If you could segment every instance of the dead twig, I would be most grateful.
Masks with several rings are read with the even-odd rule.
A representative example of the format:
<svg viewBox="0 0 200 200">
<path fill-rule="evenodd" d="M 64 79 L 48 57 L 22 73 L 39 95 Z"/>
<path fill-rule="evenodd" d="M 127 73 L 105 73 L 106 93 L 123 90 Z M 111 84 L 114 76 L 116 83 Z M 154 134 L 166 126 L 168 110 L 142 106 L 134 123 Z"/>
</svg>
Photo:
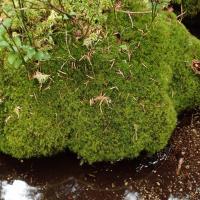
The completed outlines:
<svg viewBox="0 0 200 200">
<path fill-rule="evenodd" d="M 16 107 L 15 107 L 14 111 L 16 114 L 19 120 L 21 108 L 22 107 L 18 106 Z"/>
<path fill-rule="evenodd" d="M 102 107 L 101 107 L 103 103 L 107 104 L 109 107 L 109 105 L 111 102 L 111 101 L 110 97 L 106 96 L 105 95 L 107 94 L 103 94 L 101 91 L 100 95 L 95 97 L 96 98 L 91 98 L 90 101 L 90 106 L 91 106 L 97 103 L 98 101 L 99 103 L 99 105 L 101 113 L 104 113 L 102 111 Z"/>
<path fill-rule="evenodd" d="M 181 172 L 182 165 L 184 162 L 184 158 L 180 158 L 178 162 L 178 166 L 176 172 L 177 176 L 180 175 L 180 170 Z"/>
<path fill-rule="evenodd" d="M 120 75 L 124 78 L 125 78 L 124 74 L 120 69 L 115 72 L 119 75 Z"/>
<path fill-rule="evenodd" d="M 181 22 L 183 17 L 186 13 L 186 11 L 182 13 L 177 16 L 177 19 L 181 18 Z"/>
<path fill-rule="evenodd" d="M 32 77 L 32 79 L 37 79 L 40 85 L 39 89 L 40 87 L 40 91 L 43 85 L 50 77 L 50 75 L 42 73 L 38 71 L 36 71 Z"/>
<path fill-rule="evenodd" d="M 116 12 L 118 12 L 125 13 L 129 15 L 142 14 L 149 14 L 153 12 L 151 11 L 135 11 L 137 12 L 130 11 L 120 10 L 116 10 Z"/>
<path fill-rule="evenodd" d="M 129 20 L 130 18 L 132 28 L 134 28 L 134 26 L 131 14 L 129 13 L 128 12 Z"/>
</svg>

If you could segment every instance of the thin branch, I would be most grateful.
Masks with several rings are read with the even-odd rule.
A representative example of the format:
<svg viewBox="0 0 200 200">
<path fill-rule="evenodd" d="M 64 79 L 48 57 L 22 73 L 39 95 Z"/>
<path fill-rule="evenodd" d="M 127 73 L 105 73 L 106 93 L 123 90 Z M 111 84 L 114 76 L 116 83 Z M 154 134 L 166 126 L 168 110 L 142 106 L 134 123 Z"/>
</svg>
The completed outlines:
<svg viewBox="0 0 200 200">
<path fill-rule="evenodd" d="M 129 15 L 140 14 L 148 14 L 153 12 L 151 11 L 137 11 L 135 12 L 131 11 L 119 10 L 115 10 L 118 12 L 125 13 Z"/>
<path fill-rule="evenodd" d="M 12 0 L 13 7 L 16 9 L 16 6 L 14 0 Z"/>
<path fill-rule="evenodd" d="M 131 22 L 132 28 L 134 28 L 134 26 L 132 18 L 130 12 L 128 15 Z"/>
<path fill-rule="evenodd" d="M 182 18 L 180 20 L 182 21 L 183 14 L 184 15 L 188 12 L 184 11 L 186 12 L 183 12 L 177 16 L 177 19 Z"/>
</svg>

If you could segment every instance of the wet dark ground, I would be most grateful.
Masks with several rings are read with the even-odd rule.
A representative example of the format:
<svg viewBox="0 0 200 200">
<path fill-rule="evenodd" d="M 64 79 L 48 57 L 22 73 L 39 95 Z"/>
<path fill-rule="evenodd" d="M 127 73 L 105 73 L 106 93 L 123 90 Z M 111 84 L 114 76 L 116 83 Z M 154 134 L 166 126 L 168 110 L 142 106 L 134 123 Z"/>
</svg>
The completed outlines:
<svg viewBox="0 0 200 200">
<path fill-rule="evenodd" d="M 185 199 L 196 200 L 200 199 L 200 111 L 196 111 L 188 112 L 182 116 L 178 125 L 166 149 L 154 156 L 144 155 L 134 161 L 127 160 L 112 164 L 104 163 L 100 163 L 90 166 L 85 164 L 80 166 L 80 162 L 75 155 L 69 153 L 65 153 L 49 158 L 25 160 L 16 160 L 4 155 L 0 155 L 0 199 L 5 200 L 75 200 L 143 200 L 157 200 L 163 200 L 168 199 L 172 200 Z"/>
<path fill-rule="evenodd" d="M 186 17 L 188 18 L 184 18 L 182 22 L 184 23 L 184 24 L 189 30 L 193 35 L 200 39 L 200 12 L 199 14 L 192 18 Z"/>
</svg>

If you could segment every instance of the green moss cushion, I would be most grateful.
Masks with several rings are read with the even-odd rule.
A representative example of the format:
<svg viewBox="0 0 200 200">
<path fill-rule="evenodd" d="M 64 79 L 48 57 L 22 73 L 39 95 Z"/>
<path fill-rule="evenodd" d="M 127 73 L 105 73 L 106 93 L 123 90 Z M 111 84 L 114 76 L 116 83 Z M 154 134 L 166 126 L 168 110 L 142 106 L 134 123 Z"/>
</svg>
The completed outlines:
<svg viewBox="0 0 200 200">
<path fill-rule="evenodd" d="M 117 16 L 111 11 L 105 24 L 106 36 L 94 47 L 88 50 L 80 41 L 74 41 L 75 45 L 70 45 L 70 55 L 65 46 L 65 42 L 62 36 L 55 38 L 56 42 L 54 49 L 50 51 L 52 60 L 40 63 L 40 67 L 30 62 L 28 70 L 23 66 L 17 69 L 13 68 L 4 60 L 0 66 L 0 89 L 2 102 L 0 106 L 1 125 L 0 138 L 0 151 L 18 158 L 25 158 L 50 155 L 68 149 L 76 153 L 84 160 L 90 163 L 98 161 L 115 161 L 125 158 L 134 158 L 143 150 L 154 153 L 165 147 L 176 125 L 178 115 L 182 110 L 200 105 L 200 78 L 191 68 L 192 60 L 200 58 L 200 41 L 190 35 L 183 25 L 179 23 L 174 15 L 166 12 L 160 12 L 152 25 L 151 20 L 151 14 L 137 15 L 130 20 L 130 15 L 118 11 Z M 37 80 L 32 78 L 36 70 L 51 76 L 43 85 L 39 85 Z M 125 9 L 133 10 L 137 8 L 134 3 L 127 2 Z"/>
</svg>

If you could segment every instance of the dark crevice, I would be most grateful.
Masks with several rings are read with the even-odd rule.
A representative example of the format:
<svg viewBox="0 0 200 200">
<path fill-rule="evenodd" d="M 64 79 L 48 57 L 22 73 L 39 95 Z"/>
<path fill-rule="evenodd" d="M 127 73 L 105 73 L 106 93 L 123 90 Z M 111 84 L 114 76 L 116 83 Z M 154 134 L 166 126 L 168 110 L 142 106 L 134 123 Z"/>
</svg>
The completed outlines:
<svg viewBox="0 0 200 200">
<path fill-rule="evenodd" d="M 195 36 L 200 39 L 200 11 L 196 16 L 190 17 L 192 16 L 183 15 L 182 19 L 182 23 L 184 24 L 191 34 Z M 174 12 L 177 16 L 180 16 L 181 14 L 181 6 L 178 4 L 172 3 L 174 4 L 170 4 L 169 7 L 172 7 Z"/>
<path fill-rule="evenodd" d="M 198 38 L 200 39 L 200 13 L 198 13 L 195 17 L 189 18 L 191 17 L 185 17 L 182 22 L 191 33 L 192 34 Z"/>
</svg>

